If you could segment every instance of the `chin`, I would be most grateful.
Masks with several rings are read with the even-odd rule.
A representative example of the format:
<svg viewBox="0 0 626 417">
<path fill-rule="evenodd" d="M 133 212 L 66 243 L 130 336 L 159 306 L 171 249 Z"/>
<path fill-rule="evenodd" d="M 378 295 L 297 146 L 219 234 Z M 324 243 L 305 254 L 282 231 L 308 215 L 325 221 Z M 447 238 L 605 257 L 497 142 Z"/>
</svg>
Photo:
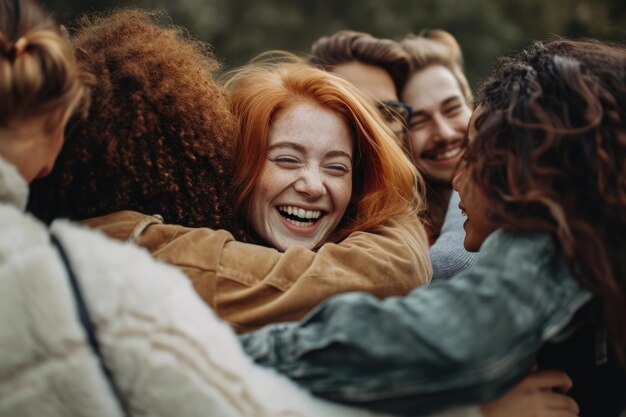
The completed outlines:
<svg viewBox="0 0 626 417">
<path fill-rule="evenodd" d="M 480 248 L 480 244 L 478 245 L 470 239 L 467 239 L 467 236 L 464 241 L 464 247 L 466 251 L 471 252 L 478 252 Z"/>
<path fill-rule="evenodd" d="M 428 184 L 432 185 L 447 186 L 451 187 L 451 186 L 453 175 L 451 174 L 448 176 L 442 175 L 432 176 L 425 174 L 423 174 L 425 179 Z"/>
<path fill-rule="evenodd" d="M 422 169 L 418 168 L 418 170 L 427 182 L 433 184 L 444 184 L 451 185 L 452 180 L 454 175 L 454 171 L 446 172 L 439 170 L 430 170 Z"/>
<path fill-rule="evenodd" d="M 54 161 L 53 163 L 43 166 L 40 170 L 36 175 L 34 179 L 41 179 L 46 177 L 52 172 L 54 165 Z"/>
</svg>

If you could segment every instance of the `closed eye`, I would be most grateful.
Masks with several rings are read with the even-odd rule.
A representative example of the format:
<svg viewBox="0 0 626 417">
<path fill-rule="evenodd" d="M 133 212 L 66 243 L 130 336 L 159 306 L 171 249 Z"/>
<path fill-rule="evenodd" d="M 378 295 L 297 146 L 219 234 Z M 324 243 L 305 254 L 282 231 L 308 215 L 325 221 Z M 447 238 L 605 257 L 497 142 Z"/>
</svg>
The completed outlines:
<svg viewBox="0 0 626 417">
<path fill-rule="evenodd" d="M 350 172 L 350 168 L 346 165 L 338 163 L 335 163 L 331 164 L 327 164 L 325 168 L 335 175 L 341 175 L 346 174 Z"/>
<path fill-rule="evenodd" d="M 295 157 L 291 156 L 278 156 L 273 158 L 269 158 L 271 161 L 280 166 L 289 167 L 295 167 L 295 166 L 300 164 L 301 163 L 299 159 Z"/>
<path fill-rule="evenodd" d="M 456 106 L 452 106 L 445 109 L 444 113 L 448 115 L 449 116 L 455 116 L 459 113 L 461 109 L 461 105 L 454 105 Z"/>
<path fill-rule="evenodd" d="M 415 118 L 411 119 L 411 121 L 409 125 L 409 129 L 412 130 L 418 130 L 426 125 L 427 121 L 428 121 L 426 117 L 422 117 L 424 118 Z"/>
</svg>

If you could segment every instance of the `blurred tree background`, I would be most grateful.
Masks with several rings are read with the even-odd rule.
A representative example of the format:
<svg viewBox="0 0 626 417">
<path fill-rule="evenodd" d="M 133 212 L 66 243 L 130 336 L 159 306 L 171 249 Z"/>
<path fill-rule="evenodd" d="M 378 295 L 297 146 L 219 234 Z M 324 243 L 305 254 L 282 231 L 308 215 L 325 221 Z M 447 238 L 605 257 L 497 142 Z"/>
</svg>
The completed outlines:
<svg viewBox="0 0 626 417">
<path fill-rule="evenodd" d="M 520 49 L 533 40 L 543 40 L 555 35 L 573 38 L 588 37 L 624 42 L 626 38 L 626 2 L 622 0 L 195 0 L 135 0 L 131 2 L 118 0 L 43 0 L 43 4 L 61 21 L 71 26 L 72 21 L 83 14 L 90 14 L 116 7 L 135 7 L 164 10 L 170 18 L 163 22 L 187 27 L 191 35 L 212 44 L 214 53 L 227 69 L 243 64 L 258 53 L 271 49 L 280 49 L 307 54 L 312 43 L 318 38 L 341 29 L 350 29 L 367 32 L 379 37 L 398 39 L 409 33 L 416 33 L 425 28 L 440 28 L 448 30 L 457 37 L 464 52 L 466 70 L 473 87 L 482 76 L 487 75 L 496 58 Z"/>
</svg>

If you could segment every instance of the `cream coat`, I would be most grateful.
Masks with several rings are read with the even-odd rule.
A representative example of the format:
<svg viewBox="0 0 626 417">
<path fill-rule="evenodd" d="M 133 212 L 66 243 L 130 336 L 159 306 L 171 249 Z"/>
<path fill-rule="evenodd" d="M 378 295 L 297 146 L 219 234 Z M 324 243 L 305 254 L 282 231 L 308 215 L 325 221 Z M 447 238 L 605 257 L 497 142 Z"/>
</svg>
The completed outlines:
<svg viewBox="0 0 626 417">
<path fill-rule="evenodd" d="M 78 320 L 74 298 L 69 286 L 67 274 L 56 250 L 49 242 L 49 232 L 57 236 L 67 251 L 85 297 L 107 362 L 122 393 L 136 414 L 158 416 L 273 416 L 368 415 L 363 412 L 336 406 L 311 398 L 286 380 L 267 370 L 254 366 L 242 352 L 234 335 L 228 326 L 220 322 L 197 296 L 183 274 L 169 266 L 153 261 L 147 252 L 132 245 L 112 241 L 96 233 L 63 221 L 56 222 L 49 229 L 21 211 L 26 195 L 26 186 L 13 168 L 1 162 L 2 202 L 0 206 L 0 314 L 3 323 L 0 329 L 0 416 L 119 416 L 121 412 Z"/>
<path fill-rule="evenodd" d="M 27 194 L 26 184 L 11 165 L 0 159 L 0 318 L 0 416 L 65 416 L 113 417 L 122 415 L 121 407 L 99 365 L 98 358 L 86 340 L 84 329 L 78 319 L 74 295 L 71 291 L 66 270 L 55 247 L 50 244 L 50 233 L 54 234 L 63 244 L 81 287 L 103 354 L 124 399 L 133 415 L 160 416 L 251 416 L 369 416 L 367 412 L 334 405 L 312 398 L 285 379 L 268 370 L 253 365 L 241 350 L 234 334 L 197 296 L 185 276 L 174 268 L 154 261 L 146 251 L 135 246 L 110 240 L 96 232 L 62 221 L 54 222 L 50 229 L 23 212 Z"/>
</svg>

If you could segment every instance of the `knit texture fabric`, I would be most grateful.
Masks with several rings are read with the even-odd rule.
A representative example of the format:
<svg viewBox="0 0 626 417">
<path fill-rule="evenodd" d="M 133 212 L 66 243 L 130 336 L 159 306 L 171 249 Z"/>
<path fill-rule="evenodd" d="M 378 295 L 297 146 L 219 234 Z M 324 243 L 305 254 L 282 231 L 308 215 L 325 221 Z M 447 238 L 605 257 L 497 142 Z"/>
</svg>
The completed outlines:
<svg viewBox="0 0 626 417">
<path fill-rule="evenodd" d="M 433 270 L 433 281 L 440 279 L 447 279 L 463 271 L 472 265 L 475 261 L 477 257 L 477 253 L 471 253 L 465 250 L 463 244 L 465 233 L 463 226 L 465 219 L 458 206 L 460 199 L 459 194 L 453 190 L 449 203 L 441 233 L 438 239 L 430 248 L 430 254 Z"/>
</svg>

